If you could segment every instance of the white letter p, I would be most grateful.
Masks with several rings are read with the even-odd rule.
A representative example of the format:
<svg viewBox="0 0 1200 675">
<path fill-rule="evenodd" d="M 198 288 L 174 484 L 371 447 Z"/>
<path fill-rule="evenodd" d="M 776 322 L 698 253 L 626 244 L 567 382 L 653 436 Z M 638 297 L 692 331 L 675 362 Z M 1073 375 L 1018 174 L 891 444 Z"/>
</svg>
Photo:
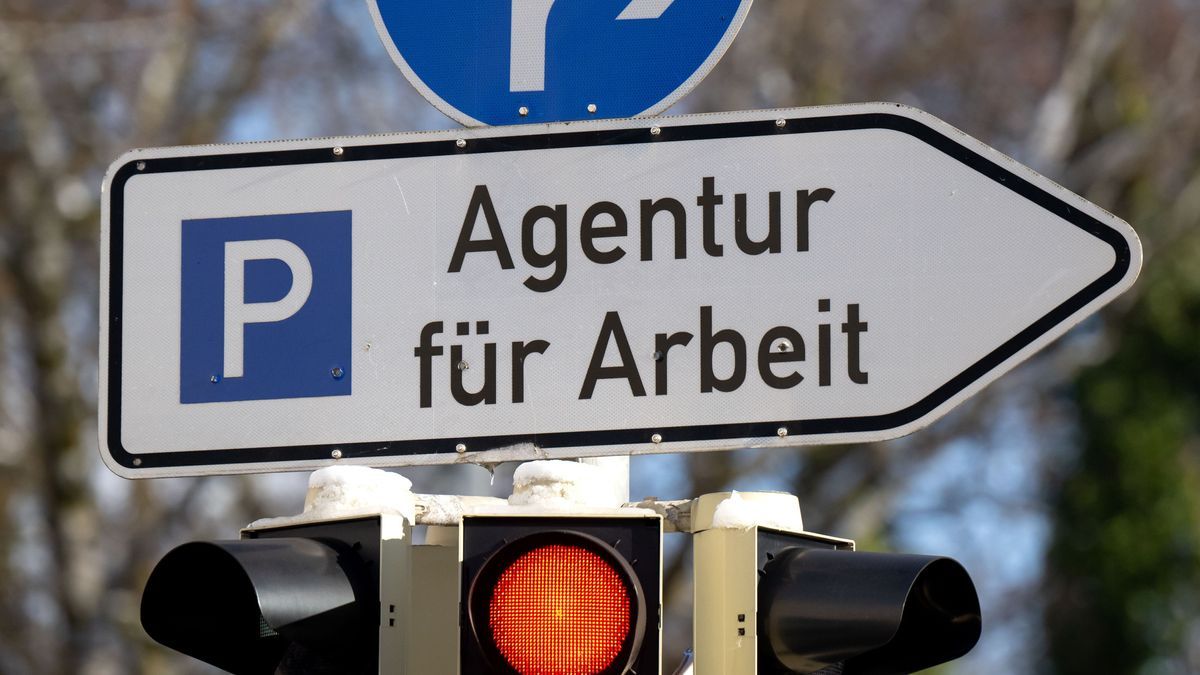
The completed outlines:
<svg viewBox="0 0 1200 675">
<path fill-rule="evenodd" d="M 230 378 L 242 377 L 244 368 L 244 326 L 253 323 L 279 322 L 291 317 L 304 306 L 312 289 L 312 268 L 308 257 L 295 243 L 281 239 L 230 241 L 225 243 L 224 278 L 224 338 L 223 377 Z M 251 260 L 279 260 L 289 267 L 292 277 L 291 287 L 283 298 L 270 302 L 245 303 L 245 263 Z"/>
</svg>

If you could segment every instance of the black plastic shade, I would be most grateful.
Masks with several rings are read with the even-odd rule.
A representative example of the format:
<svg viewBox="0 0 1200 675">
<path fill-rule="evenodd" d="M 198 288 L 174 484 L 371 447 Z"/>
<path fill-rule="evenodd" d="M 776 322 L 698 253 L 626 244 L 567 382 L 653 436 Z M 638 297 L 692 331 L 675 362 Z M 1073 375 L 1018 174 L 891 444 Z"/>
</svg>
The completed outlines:
<svg viewBox="0 0 1200 675">
<path fill-rule="evenodd" d="M 886 675 L 910 673 L 958 658 L 971 650 L 981 634 L 981 616 L 977 594 L 969 575 L 960 564 L 949 558 L 911 555 L 820 550 L 795 548 L 785 551 L 766 565 L 759 586 L 759 660 L 764 672 L 787 673 L 811 673 L 839 663 L 845 675 Z"/>
<path fill-rule="evenodd" d="M 171 648 L 238 675 L 275 675 L 283 662 L 299 659 L 312 664 L 339 664 L 340 672 L 355 672 L 363 650 L 354 647 L 378 629 L 365 616 L 365 604 L 374 607 L 374 598 L 368 603 L 359 602 L 354 586 L 356 556 L 329 544 L 301 537 L 191 543 L 176 547 L 159 562 L 147 582 L 141 606 L 142 625 L 153 639 Z"/>
</svg>

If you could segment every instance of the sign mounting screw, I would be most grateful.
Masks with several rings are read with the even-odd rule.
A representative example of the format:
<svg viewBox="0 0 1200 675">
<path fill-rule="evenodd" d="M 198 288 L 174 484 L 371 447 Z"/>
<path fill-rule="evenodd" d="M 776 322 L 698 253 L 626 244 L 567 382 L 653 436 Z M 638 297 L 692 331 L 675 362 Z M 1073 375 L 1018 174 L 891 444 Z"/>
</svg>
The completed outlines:
<svg viewBox="0 0 1200 675">
<path fill-rule="evenodd" d="M 598 109 L 596 104 L 594 103 L 589 103 L 587 106 L 587 111 L 592 114 L 596 113 Z"/>
<path fill-rule="evenodd" d="M 781 438 L 786 438 L 789 433 L 788 427 L 779 427 L 777 430 L 777 435 Z"/>
<path fill-rule="evenodd" d="M 529 116 L 529 109 L 525 106 L 521 106 L 518 110 L 518 114 L 523 117 Z"/>
<path fill-rule="evenodd" d="M 780 118 L 775 121 L 775 123 L 776 127 L 781 128 L 785 127 L 787 123 L 786 119 Z"/>
<path fill-rule="evenodd" d="M 334 379 L 339 380 L 343 378 L 344 374 L 344 370 L 339 366 L 335 366 L 330 370 L 331 375 Z"/>
<path fill-rule="evenodd" d="M 661 444 L 663 440 L 661 434 L 656 433 L 651 436 L 651 442 L 655 444 Z"/>
<path fill-rule="evenodd" d="M 455 451 L 460 454 L 467 452 L 467 446 L 462 443 L 458 443 L 455 447 Z"/>
<path fill-rule="evenodd" d="M 137 170 L 141 171 L 145 169 L 146 167 L 146 162 L 144 161 L 138 161 L 136 165 Z"/>
<path fill-rule="evenodd" d="M 456 142 L 456 146 L 459 148 L 465 148 L 468 142 L 464 139 L 457 139 Z"/>
<path fill-rule="evenodd" d="M 342 459 L 343 455 L 341 450 L 336 448 L 331 451 L 331 455 L 332 459 L 337 460 Z"/>
<path fill-rule="evenodd" d="M 661 128 L 658 126 L 652 126 L 650 130 L 650 135 L 658 137 L 661 133 Z"/>
<path fill-rule="evenodd" d="M 344 148 L 339 146 L 332 149 L 332 155 L 339 157 L 344 154 Z"/>
</svg>

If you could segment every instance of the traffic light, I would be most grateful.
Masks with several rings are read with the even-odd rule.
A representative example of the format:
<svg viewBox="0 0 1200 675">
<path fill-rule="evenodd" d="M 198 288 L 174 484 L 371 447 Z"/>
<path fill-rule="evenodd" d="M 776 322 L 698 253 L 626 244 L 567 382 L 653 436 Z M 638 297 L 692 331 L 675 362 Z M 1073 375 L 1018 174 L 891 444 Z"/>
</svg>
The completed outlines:
<svg viewBox="0 0 1200 675">
<path fill-rule="evenodd" d="M 142 623 L 149 635 L 164 645 L 238 675 L 398 675 L 405 672 L 426 675 L 656 675 L 661 673 L 661 608 L 663 514 L 670 514 L 672 530 L 694 534 L 694 672 L 700 675 L 774 673 L 904 674 L 957 658 L 972 649 L 981 631 L 979 604 L 970 578 L 959 564 L 947 558 L 854 552 L 854 542 L 802 531 L 795 496 L 743 494 L 740 499 L 760 506 L 753 518 L 720 516 L 722 505 L 733 502 L 728 493 L 701 496 L 684 507 L 648 502 L 642 508 L 523 512 L 503 504 L 491 512 L 417 517 L 426 525 L 423 543 L 414 544 L 408 517 L 384 514 L 246 529 L 237 541 L 191 542 L 169 552 L 151 573 L 142 602 Z M 773 517 L 791 511 L 795 519 Z"/>
<path fill-rule="evenodd" d="M 758 673 L 837 673 L 841 675 L 888 675 L 914 672 L 963 656 L 975 645 L 981 633 L 980 605 L 972 581 L 961 565 L 949 558 L 899 554 L 854 552 L 854 542 L 811 533 L 754 526 L 738 528 L 714 527 L 714 513 L 729 493 L 702 496 L 693 503 L 691 515 L 694 535 L 694 634 L 697 675 L 746 675 Z M 742 499 L 795 500 L 791 495 L 742 495 Z"/>
<path fill-rule="evenodd" d="M 579 516 L 464 516 L 461 526 L 460 647 L 461 673 L 620 675 L 626 673 L 654 675 L 660 672 L 662 518 L 656 515 L 633 512 L 629 515 Z"/>
<path fill-rule="evenodd" d="M 237 675 L 280 675 L 334 673 L 345 675 L 390 673 L 389 664 L 400 663 L 393 652 L 403 643 L 407 608 L 407 571 L 409 567 L 408 525 L 401 516 L 379 515 L 366 517 L 245 530 L 240 540 L 185 543 L 169 552 L 152 571 L 143 596 L 140 619 L 148 635 L 162 644 Z"/>
<path fill-rule="evenodd" d="M 660 672 L 662 518 L 654 513 L 609 511 L 601 516 L 464 516 L 458 524 L 427 527 L 423 543 L 413 546 L 411 529 L 400 516 L 384 515 L 244 530 L 241 540 L 186 543 L 168 553 L 153 570 L 142 598 L 142 623 L 148 634 L 159 643 L 237 675 L 358 675 L 557 674 L 656 674 Z"/>
</svg>

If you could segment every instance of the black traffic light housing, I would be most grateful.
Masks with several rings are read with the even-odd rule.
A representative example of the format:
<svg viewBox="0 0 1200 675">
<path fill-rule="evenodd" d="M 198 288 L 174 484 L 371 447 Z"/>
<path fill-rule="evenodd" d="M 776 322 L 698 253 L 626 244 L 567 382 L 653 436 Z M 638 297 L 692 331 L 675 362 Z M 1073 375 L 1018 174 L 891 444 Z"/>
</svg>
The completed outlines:
<svg viewBox="0 0 1200 675">
<path fill-rule="evenodd" d="M 277 675 L 329 673 L 375 675 L 380 672 L 381 574 L 388 545 L 382 516 L 366 517 L 243 531 L 241 540 L 186 543 L 172 550 L 156 565 L 146 585 L 141 608 L 142 626 L 153 639 L 171 648 L 237 675 Z"/>
<path fill-rule="evenodd" d="M 713 526 L 715 509 L 728 493 L 702 496 L 693 503 L 695 640 L 697 675 L 739 675 L 829 672 L 841 675 L 889 675 L 914 672 L 964 656 L 981 635 L 981 613 L 974 585 L 961 565 L 948 558 L 900 554 L 855 552 L 853 541 L 813 533 L 761 527 L 723 528 Z M 788 495 L 766 495 L 772 499 L 796 499 Z"/>
<path fill-rule="evenodd" d="M 771 558 L 762 569 L 758 592 L 758 629 L 759 673 L 807 673 L 839 664 L 844 675 L 885 675 L 911 673 L 961 657 L 971 650 L 981 634 L 981 617 L 977 594 L 966 570 L 952 558 L 886 553 L 859 553 L 792 545 Z"/>
<path fill-rule="evenodd" d="M 656 515 L 635 513 L 631 515 L 497 516 L 464 516 L 461 527 L 460 646 L 460 673 L 519 673 L 501 652 L 489 618 L 489 607 L 502 574 L 526 554 L 550 546 L 572 547 L 586 551 L 621 581 L 630 611 L 630 627 L 621 642 L 619 651 L 606 668 L 595 671 L 595 675 L 616 675 L 633 672 L 643 675 L 657 675 L 661 666 L 661 566 L 662 518 Z"/>
</svg>

